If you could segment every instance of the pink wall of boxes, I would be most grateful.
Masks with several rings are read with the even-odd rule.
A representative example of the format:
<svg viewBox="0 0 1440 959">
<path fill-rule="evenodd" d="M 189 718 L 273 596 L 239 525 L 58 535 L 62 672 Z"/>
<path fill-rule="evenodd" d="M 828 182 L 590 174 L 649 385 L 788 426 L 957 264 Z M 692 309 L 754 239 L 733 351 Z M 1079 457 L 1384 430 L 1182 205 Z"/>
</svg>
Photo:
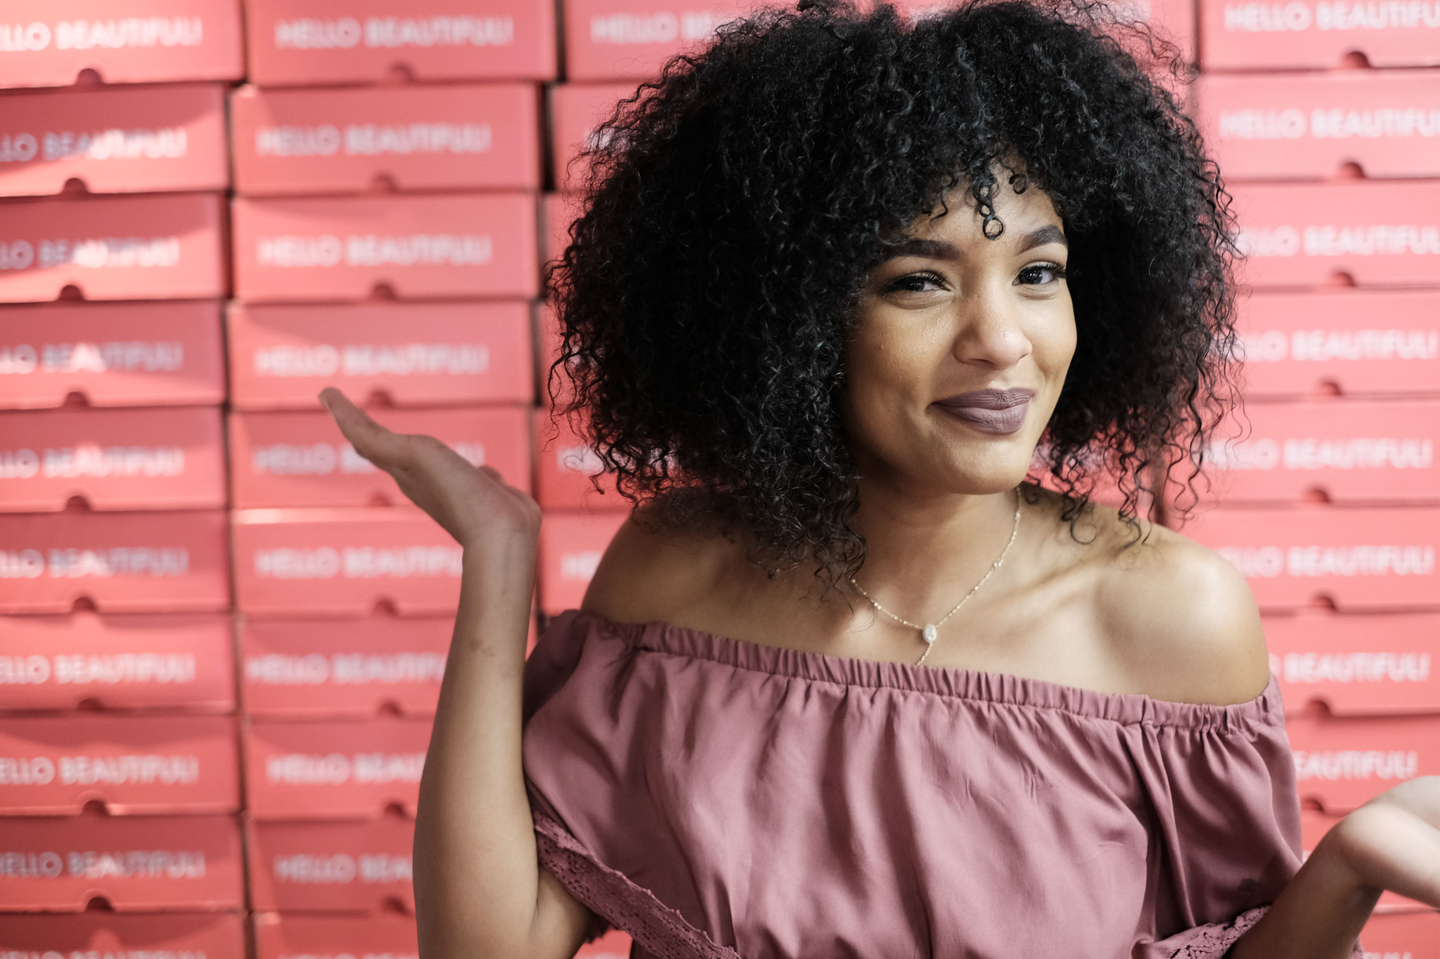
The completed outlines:
<svg viewBox="0 0 1440 959">
<path fill-rule="evenodd" d="M 541 372 L 553 354 L 553 330 L 539 297 L 541 262 L 557 254 L 570 213 L 574 156 L 600 115 L 671 54 L 699 43 L 740 6 L 708 0 L 243 0 L 80 0 L 9 0 L 0 30 L 0 552 L 0 953 L 166 950 L 223 959 L 415 953 L 409 851 L 416 791 L 458 589 L 459 549 L 344 443 L 314 399 L 322 385 L 339 384 L 396 430 L 429 432 L 536 493 L 545 511 L 537 614 L 575 606 L 622 511 L 587 479 L 594 455 L 547 417 Z M 1235 193 L 1243 233 L 1248 416 L 1220 438 L 1202 513 L 1185 530 L 1230 558 L 1247 576 L 1265 613 L 1274 668 L 1284 685 L 1310 848 L 1336 818 L 1397 781 L 1440 770 L 1440 464 L 1440 7 L 1434 2 L 1159 0 L 1143 7 L 1203 68 L 1188 96 Z M 1440 958 L 1440 916 L 1388 895 L 1364 934 L 1369 955 Z M 613 933 L 586 954 L 625 955 L 626 937 Z M 1175 493 L 1156 505 L 1173 522 Z"/>
</svg>

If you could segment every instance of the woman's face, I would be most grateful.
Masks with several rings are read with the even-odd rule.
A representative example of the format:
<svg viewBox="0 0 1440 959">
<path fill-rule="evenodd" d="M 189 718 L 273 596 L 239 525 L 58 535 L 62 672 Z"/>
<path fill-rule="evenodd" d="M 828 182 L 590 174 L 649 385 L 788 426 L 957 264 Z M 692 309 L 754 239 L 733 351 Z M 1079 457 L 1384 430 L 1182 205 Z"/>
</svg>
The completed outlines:
<svg viewBox="0 0 1440 959">
<path fill-rule="evenodd" d="M 919 493 L 989 493 L 1009 489 L 1025 478 L 1035 448 L 1056 404 L 1075 346 L 1076 333 L 1072 306 L 1064 274 L 1068 254 L 1062 223 L 1047 195 L 1033 186 L 1017 195 L 1001 174 L 993 206 L 1005 229 L 997 240 L 986 239 L 967 189 L 948 196 L 949 213 L 917 220 L 895 256 L 871 272 L 859 305 L 857 331 L 847 350 L 844 413 L 852 447 L 865 479 L 885 481 Z"/>
</svg>

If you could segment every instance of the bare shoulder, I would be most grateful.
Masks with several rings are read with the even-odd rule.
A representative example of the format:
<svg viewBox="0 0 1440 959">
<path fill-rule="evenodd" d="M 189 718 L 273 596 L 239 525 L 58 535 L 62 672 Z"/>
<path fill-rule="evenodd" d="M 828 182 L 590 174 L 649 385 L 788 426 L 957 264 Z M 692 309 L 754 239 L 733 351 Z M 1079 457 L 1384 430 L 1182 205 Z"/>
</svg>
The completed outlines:
<svg viewBox="0 0 1440 959">
<path fill-rule="evenodd" d="M 719 560 L 716 537 L 685 530 L 661 530 L 633 514 L 618 530 L 605 552 L 587 589 L 581 608 L 615 622 L 638 623 L 657 621 L 675 622 L 680 612 L 692 607 L 705 592 L 705 583 L 714 581 L 714 572 Z"/>
<path fill-rule="evenodd" d="M 1087 605 L 1094 603 L 1089 615 L 1117 667 L 1127 678 L 1127 685 L 1162 700 L 1223 705 L 1249 701 L 1264 691 L 1269 679 L 1269 660 L 1258 611 L 1246 581 L 1230 563 L 1207 548 L 1174 531 L 1142 520 L 1138 529 L 1122 520 L 1114 509 L 1095 504 L 1079 524 L 1076 555 L 1084 557 Z"/>
</svg>

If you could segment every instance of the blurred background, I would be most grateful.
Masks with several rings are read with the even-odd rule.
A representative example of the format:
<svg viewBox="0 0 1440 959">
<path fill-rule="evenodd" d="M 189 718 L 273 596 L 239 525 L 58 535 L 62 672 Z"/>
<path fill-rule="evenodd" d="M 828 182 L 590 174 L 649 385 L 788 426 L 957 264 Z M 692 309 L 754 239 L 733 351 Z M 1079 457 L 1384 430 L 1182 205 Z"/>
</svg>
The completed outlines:
<svg viewBox="0 0 1440 959">
<path fill-rule="evenodd" d="M 535 621 L 578 604 L 606 542 L 626 514 L 582 440 L 549 418 L 545 377 L 555 346 L 540 271 L 562 249 L 581 170 L 570 165 L 600 118 L 673 54 L 696 48 L 747 4 L 737 0 L 0 0 L 0 694 L 0 955 L 138 952 L 209 959 L 415 956 L 410 848 L 416 793 L 458 591 L 460 549 L 343 442 L 314 395 L 337 384 L 393 430 L 431 433 L 533 493 L 545 509 Z M 1218 436 L 1197 503 L 1168 483 L 1144 507 L 1222 553 L 1246 574 L 1262 607 L 1295 752 L 1308 849 L 1343 814 L 1401 780 L 1440 772 L 1440 595 L 1435 565 L 1440 514 L 1440 3 L 1406 2 L 1129 0 L 1116 15 L 1145 20 L 1177 45 L 1199 79 L 1166 81 L 1191 107 L 1233 191 L 1246 260 L 1240 314 L 1248 409 Z M 1364 934 L 1368 957 L 1440 959 L 1440 915 L 1388 894 Z M 622 957 L 629 941 L 613 932 L 581 954 Z"/>
</svg>

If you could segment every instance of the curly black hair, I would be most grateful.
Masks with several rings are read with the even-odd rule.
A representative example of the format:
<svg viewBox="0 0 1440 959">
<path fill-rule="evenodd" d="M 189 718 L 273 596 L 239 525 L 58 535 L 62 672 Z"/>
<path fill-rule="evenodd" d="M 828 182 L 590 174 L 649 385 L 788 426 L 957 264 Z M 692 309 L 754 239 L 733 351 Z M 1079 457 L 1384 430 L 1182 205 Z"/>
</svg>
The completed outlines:
<svg viewBox="0 0 1440 959">
<path fill-rule="evenodd" d="M 884 3 L 863 11 L 842 2 L 804 2 L 796 12 L 761 12 L 722 28 L 710 49 L 671 60 L 661 77 L 618 106 L 584 159 L 590 166 L 585 208 L 549 281 L 564 341 L 550 383 L 563 371 L 575 389 L 561 411 L 578 416 L 621 493 L 662 523 L 687 524 L 706 513 L 748 533 L 751 561 L 773 573 L 810 559 L 832 580 L 855 573 L 864 561 L 865 541 L 850 524 L 858 505 L 858 472 L 839 413 L 845 351 L 865 278 L 913 222 L 955 189 L 969 189 L 989 237 L 1004 231 L 991 203 L 1000 174 L 1021 191 L 1031 184 L 1047 192 L 1063 220 L 1071 251 L 1067 271 L 1078 333 L 1077 351 L 1038 456 L 1046 484 L 1065 494 L 1072 530 L 1100 478 L 1117 481 L 1131 527 L 1143 494 L 1175 463 L 1198 464 L 1205 443 L 1233 393 L 1233 239 L 1228 197 L 1192 123 L 1165 84 L 1182 69 L 1173 49 L 1087 0 L 969 0 L 912 22 Z"/>
</svg>

